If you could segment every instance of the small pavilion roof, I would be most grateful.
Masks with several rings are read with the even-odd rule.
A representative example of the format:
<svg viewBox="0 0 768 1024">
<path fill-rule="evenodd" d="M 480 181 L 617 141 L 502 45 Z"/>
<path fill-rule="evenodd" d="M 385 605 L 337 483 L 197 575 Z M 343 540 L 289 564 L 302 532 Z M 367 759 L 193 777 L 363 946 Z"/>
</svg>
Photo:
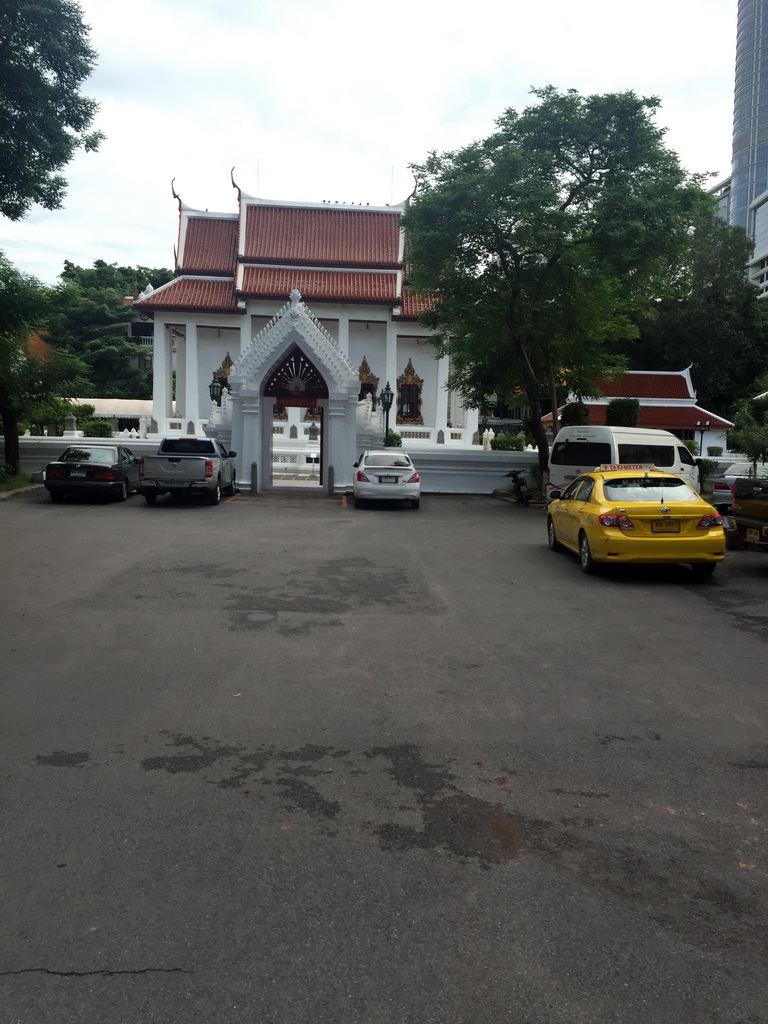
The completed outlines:
<svg viewBox="0 0 768 1024">
<path fill-rule="evenodd" d="M 696 399 L 691 380 L 690 367 L 681 371 L 628 371 L 612 380 L 598 378 L 597 385 L 608 401 L 614 398 L 659 399 Z"/>
<path fill-rule="evenodd" d="M 244 309 L 239 306 L 234 291 L 234 282 L 232 278 L 181 277 L 153 291 L 146 299 L 135 303 L 137 309 L 147 311 L 152 310 L 175 311 L 179 312 L 202 311 L 229 313 L 243 313 Z"/>
</svg>

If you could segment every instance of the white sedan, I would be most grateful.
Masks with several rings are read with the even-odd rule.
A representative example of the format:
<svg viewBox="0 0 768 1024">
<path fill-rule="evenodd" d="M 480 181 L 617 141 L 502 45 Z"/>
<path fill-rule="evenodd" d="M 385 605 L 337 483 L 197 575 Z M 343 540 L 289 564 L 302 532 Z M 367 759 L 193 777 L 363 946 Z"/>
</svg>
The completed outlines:
<svg viewBox="0 0 768 1024">
<path fill-rule="evenodd" d="M 367 451 L 363 453 L 354 465 L 355 469 L 353 488 L 354 506 L 359 509 L 363 500 L 406 500 L 415 509 L 419 508 L 420 498 L 420 478 L 409 456 L 400 449 L 391 449 Z"/>
</svg>

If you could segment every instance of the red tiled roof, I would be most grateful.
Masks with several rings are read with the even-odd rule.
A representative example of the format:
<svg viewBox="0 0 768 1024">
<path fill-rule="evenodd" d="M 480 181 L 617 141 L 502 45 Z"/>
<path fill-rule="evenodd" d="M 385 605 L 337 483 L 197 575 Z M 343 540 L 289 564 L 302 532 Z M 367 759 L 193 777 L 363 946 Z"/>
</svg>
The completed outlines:
<svg viewBox="0 0 768 1024">
<path fill-rule="evenodd" d="M 733 427 L 732 423 L 696 406 L 650 406 L 641 404 L 639 411 L 638 427 L 673 430 L 695 430 L 697 422 L 709 421 L 711 429 L 729 429 Z M 590 425 L 605 425 L 607 408 L 606 404 L 588 405 Z M 541 418 L 544 426 L 552 424 L 552 414 L 550 413 Z"/>
<path fill-rule="evenodd" d="M 612 380 L 598 378 L 597 385 L 607 398 L 627 397 L 640 399 L 644 398 L 663 399 L 689 399 L 695 397 L 690 391 L 686 374 L 677 372 L 657 372 L 629 371 Z"/>
<path fill-rule="evenodd" d="M 238 220 L 195 217 L 190 217 L 187 223 L 181 258 L 183 262 L 178 269 L 184 273 L 233 274 L 237 248 Z"/>
<path fill-rule="evenodd" d="M 417 320 L 420 314 L 431 307 L 432 301 L 429 297 L 421 296 L 411 292 L 408 288 L 404 288 L 402 295 L 402 309 L 398 320 Z"/>
<path fill-rule="evenodd" d="M 294 288 L 300 291 L 303 301 L 355 301 L 371 303 L 380 303 L 392 306 L 399 303 L 397 296 L 397 275 L 393 273 L 342 272 L 284 268 L 256 267 L 245 267 L 242 288 L 243 295 L 247 297 L 274 298 L 286 300 Z"/>
<path fill-rule="evenodd" d="M 211 280 L 200 278 L 178 278 L 167 286 L 154 292 L 141 302 L 135 303 L 136 307 L 143 310 L 150 309 L 178 311 L 202 311 L 232 313 L 240 313 L 245 312 L 238 307 L 234 293 L 234 285 L 232 280 Z"/>
<path fill-rule="evenodd" d="M 327 209 L 250 205 L 246 207 L 245 261 L 311 265 L 363 267 L 387 269 L 398 267 L 400 237 L 398 213 L 385 214 L 331 207 Z"/>
</svg>

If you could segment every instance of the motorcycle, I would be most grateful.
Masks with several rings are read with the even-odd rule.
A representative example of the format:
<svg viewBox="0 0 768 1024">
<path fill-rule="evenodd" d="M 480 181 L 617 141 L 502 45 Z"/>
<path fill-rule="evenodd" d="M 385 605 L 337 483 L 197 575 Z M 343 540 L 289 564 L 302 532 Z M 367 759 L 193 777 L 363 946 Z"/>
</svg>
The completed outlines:
<svg viewBox="0 0 768 1024">
<path fill-rule="evenodd" d="M 513 470 L 505 475 L 512 478 L 512 489 L 516 499 L 517 504 L 527 507 L 529 506 L 529 494 L 528 485 L 523 470 Z"/>
</svg>

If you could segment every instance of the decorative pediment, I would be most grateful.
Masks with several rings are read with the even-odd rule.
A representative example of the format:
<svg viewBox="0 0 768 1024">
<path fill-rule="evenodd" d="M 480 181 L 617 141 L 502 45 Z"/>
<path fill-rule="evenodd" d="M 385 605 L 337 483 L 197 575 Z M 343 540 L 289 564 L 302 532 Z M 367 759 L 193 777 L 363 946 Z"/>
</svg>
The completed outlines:
<svg viewBox="0 0 768 1024">
<path fill-rule="evenodd" d="M 355 396 L 359 386 L 356 371 L 341 351 L 337 342 L 301 301 L 299 290 L 293 289 L 289 301 L 255 337 L 248 348 L 233 364 L 230 375 L 230 382 L 245 387 L 260 387 L 266 375 L 273 376 L 281 366 L 281 356 L 287 356 L 294 347 L 304 354 L 307 362 L 323 380 L 330 394 Z"/>
<path fill-rule="evenodd" d="M 397 416 L 396 420 L 398 424 L 423 425 L 423 418 L 421 412 L 423 379 L 417 375 L 410 358 L 403 374 L 397 378 Z"/>
<path fill-rule="evenodd" d="M 380 378 L 372 373 L 366 357 L 364 357 L 358 371 L 358 377 L 360 384 L 358 395 L 358 400 L 363 400 L 366 395 L 370 395 L 375 409 Z"/>
</svg>

